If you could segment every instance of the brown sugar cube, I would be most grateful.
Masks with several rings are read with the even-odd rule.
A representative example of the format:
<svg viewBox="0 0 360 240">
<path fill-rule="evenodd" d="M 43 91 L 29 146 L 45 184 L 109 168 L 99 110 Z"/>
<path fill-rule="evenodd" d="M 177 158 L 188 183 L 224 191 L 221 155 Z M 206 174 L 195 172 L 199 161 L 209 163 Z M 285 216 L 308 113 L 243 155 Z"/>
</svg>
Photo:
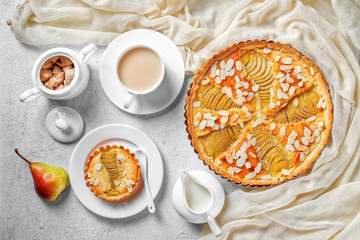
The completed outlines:
<svg viewBox="0 0 360 240">
<path fill-rule="evenodd" d="M 62 81 L 55 77 L 51 77 L 53 78 L 49 78 L 51 79 L 45 83 L 48 83 L 49 81 L 49 84 L 53 89 L 60 85 L 62 82 Z"/>
<path fill-rule="evenodd" d="M 70 84 L 74 77 L 75 73 L 75 69 L 73 68 L 71 69 L 69 69 L 65 71 L 65 78 L 64 85 L 67 86 Z"/>
<path fill-rule="evenodd" d="M 63 71 L 65 71 L 73 68 L 73 65 L 70 65 L 65 67 L 64 66 Z"/>
<path fill-rule="evenodd" d="M 54 65 L 54 63 L 61 57 L 57 56 L 53 56 L 55 57 L 52 57 L 49 59 L 52 64 Z"/>
<path fill-rule="evenodd" d="M 48 80 L 52 77 L 52 72 L 51 70 L 41 69 L 40 72 L 40 79 L 43 83 L 44 82 Z"/>
<path fill-rule="evenodd" d="M 60 56 L 60 59 L 63 67 L 65 67 L 71 65 L 72 65 L 72 61 L 68 58 L 64 56 Z"/>
<path fill-rule="evenodd" d="M 53 76 L 54 75 L 58 75 L 57 74 L 64 71 L 59 67 L 55 65 L 52 71 Z"/>
<path fill-rule="evenodd" d="M 61 84 L 65 79 L 65 72 L 61 72 L 59 73 L 55 76 Z"/>
<path fill-rule="evenodd" d="M 50 80 L 44 83 L 44 85 L 45 87 L 51 90 L 53 90 L 54 89 L 51 83 L 50 84 Z"/>
<path fill-rule="evenodd" d="M 49 60 L 45 61 L 46 62 L 42 65 L 41 69 L 52 69 L 53 67 L 53 65 L 50 60 Z"/>
<path fill-rule="evenodd" d="M 59 90 L 64 89 L 64 85 L 62 84 L 61 84 L 56 88 L 55 89 L 55 90 Z"/>
</svg>

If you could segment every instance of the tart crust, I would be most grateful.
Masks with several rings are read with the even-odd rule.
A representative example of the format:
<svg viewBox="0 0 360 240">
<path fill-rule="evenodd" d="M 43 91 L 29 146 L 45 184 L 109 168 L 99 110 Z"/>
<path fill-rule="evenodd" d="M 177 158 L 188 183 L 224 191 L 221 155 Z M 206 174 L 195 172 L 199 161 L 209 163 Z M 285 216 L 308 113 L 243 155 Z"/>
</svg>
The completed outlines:
<svg viewBox="0 0 360 240">
<path fill-rule="evenodd" d="M 197 71 L 190 86 L 186 100 L 185 113 L 185 122 L 191 143 L 199 157 L 209 168 L 228 180 L 245 185 L 256 186 L 260 186 L 277 185 L 293 178 L 306 171 L 319 156 L 331 133 L 333 114 L 332 112 L 333 108 L 327 84 L 318 66 L 314 65 L 314 63 L 305 56 L 293 48 L 279 43 L 255 40 L 234 44 L 215 54 Z M 213 84 L 214 88 L 223 86 L 215 83 L 210 76 L 215 75 L 212 71 L 213 64 L 219 67 L 219 62 L 232 54 L 239 55 L 239 59 L 248 52 L 251 54 L 258 54 L 264 57 L 268 64 L 272 64 L 272 70 L 274 82 L 278 81 L 274 75 L 282 70 L 276 70 L 281 65 L 301 66 L 303 78 L 303 88 L 298 86 L 292 96 L 287 95 L 290 100 L 280 99 L 276 101 L 276 93 L 271 94 L 271 98 L 265 107 L 259 107 L 259 102 L 256 103 L 256 108 L 251 113 L 253 117 L 250 121 L 245 124 L 237 138 L 232 140 L 233 141 L 226 151 L 220 153 L 216 156 L 211 156 L 204 150 L 204 146 L 208 143 L 210 138 L 203 140 L 201 135 L 199 135 L 199 120 L 194 120 L 196 108 L 200 109 L 203 107 L 198 107 L 199 103 L 194 106 L 194 102 L 200 101 L 206 96 L 200 96 L 197 91 L 202 84 Z M 264 169 L 264 165 L 266 160 L 257 155 L 261 170 L 252 165 L 249 169 L 257 173 L 243 177 L 246 170 L 242 164 L 238 164 L 242 167 L 234 167 L 235 159 L 228 161 L 223 161 L 225 155 L 231 155 L 230 150 L 241 143 L 240 139 L 249 133 L 245 131 L 252 126 L 256 125 L 255 121 L 261 114 L 266 116 L 263 122 L 257 125 L 262 126 L 268 129 L 271 123 L 274 123 L 279 112 L 288 105 L 295 104 L 295 99 L 305 94 L 308 89 L 310 101 L 314 101 L 314 95 L 320 96 L 325 105 L 324 109 L 320 107 L 319 112 L 315 114 L 315 120 L 311 122 L 310 119 L 303 119 L 297 122 L 290 122 L 283 124 L 277 124 L 285 127 L 290 126 L 298 127 L 296 125 L 306 126 L 300 129 L 312 128 L 311 133 L 320 135 L 308 147 L 304 145 L 308 150 L 305 159 L 299 160 L 304 153 L 299 152 L 296 147 L 294 152 L 286 149 L 294 150 L 288 146 L 280 146 L 281 137 L 279 139 L 274 135 L 274 146 L 279 146 L 283 149 L 288 159 L 288 167 L 284 170 L 272 173 L 271 169 Z M 275 53 L 280 59 L 291 58 L 291 64 L 284 64 L 279 61 L 275 62 Z M 276 103 L 282 101 L 286 101 L 273 109 L 269 108 L 271 102 Z M 242 62 L 243 70 L 242 70 L 246 78 L 248 75 L 244 62 Z M 305 133 L 299 133 L 301 138 L 295 138 L 303 145 L 301 141 Z M 258 101 L 259 94 L 255 93 L 254 101 Z M 295 69 L 286 72 L 294 75 Z M 235 101 L 235 96 L 229 96 L 233 101 Z M 266 175 L 266 178 L 255 177 L 260 176 Z M 242 105 L 238 103 L 238 108 L 241 109 Z M 251 157 L 247 156 L 249 163 Z M 224 82 L 227 82 L 227 77 L 225 77 Z M 250 78 L 250 83 L 255 84 Z M 274 88 L 275 83 L 270 87 Z M 273 134 L 269 129 L 270 134 Z"/>
<path fill-rule="evenodd" d="M 123 146 L 111 145 L 105 145 L 107 146 L 101 147 L 90 156 L 85 163 L 84 176 L 86 184 L 95 195 L 109 202 L 120 201 L 133 193 L 138 186 L 141 176 L 140 167 L 134 153 L 131 153 L 129 149 L 125 149 Z"/>
</svg>

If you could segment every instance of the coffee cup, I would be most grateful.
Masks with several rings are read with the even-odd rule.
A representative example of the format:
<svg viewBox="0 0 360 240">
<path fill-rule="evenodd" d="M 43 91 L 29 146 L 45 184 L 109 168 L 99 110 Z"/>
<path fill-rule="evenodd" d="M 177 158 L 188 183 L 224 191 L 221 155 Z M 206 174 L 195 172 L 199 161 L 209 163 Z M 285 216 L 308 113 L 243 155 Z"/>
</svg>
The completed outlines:
<svg viewBox="0 0 360 240">
<path fill-rule="evenodd" d="M 148 46 L 142 45 L 134 45 L 124 50 L 118 58 L 116 66 L 117 76 L 120 84 L 127 92 L 124 102 L 124 108 L 127 109 L 131 106 L 135 98 L 140 95 L 146 95 L 152 93 L 160 86 L 164 79 L 165 73 L 165 66 L 161 55 L 155 50 Z"/>
</svg>

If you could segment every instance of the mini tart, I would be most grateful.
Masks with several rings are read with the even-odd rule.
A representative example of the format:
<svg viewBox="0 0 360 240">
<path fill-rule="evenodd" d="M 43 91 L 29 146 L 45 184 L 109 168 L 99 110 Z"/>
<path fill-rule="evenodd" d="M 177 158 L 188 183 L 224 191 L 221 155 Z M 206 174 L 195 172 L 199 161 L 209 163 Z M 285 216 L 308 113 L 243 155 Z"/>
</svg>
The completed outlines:
<svg viewBox="0 0 360 240">
<path fill-rule="evenodd" d="M 319 156 L 331 133 L 333 116 L 332 111 L 333 107 L 327 84 L 317 65 L 296 50 L 286 45 L 272 42 L 255 40 L 232 45 L 216 54 L 210 59 L 197 71 L 189 90 L 185 108 L 185 113 L 187 129 L 191 143 L 201 160 L 218 174 L 231 181 L 245 185 L 257 186 L 276 185 L 290 179 L 304 172 Z"/>
<path fill-rule="evenodd" d="M 136 189 L 139 182 L 141 174 L 137 159 L 135 159 L 134 153 L 130 153 L 130 151 L 122 146 L 111 145 L 106 145 L 93 153 L 86 162 L 84 171 L 85 175 L 86 184 L 96 196 L 110 202 L 120 200 L 131 194 Z"/>
</svg>

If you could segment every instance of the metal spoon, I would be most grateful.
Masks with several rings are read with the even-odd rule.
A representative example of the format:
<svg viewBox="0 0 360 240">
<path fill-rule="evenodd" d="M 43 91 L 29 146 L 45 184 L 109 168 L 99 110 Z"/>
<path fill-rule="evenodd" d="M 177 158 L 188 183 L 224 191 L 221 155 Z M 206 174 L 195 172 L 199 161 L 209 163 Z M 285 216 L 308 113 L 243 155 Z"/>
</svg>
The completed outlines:
<svg viewBox="0 0 360 240">
<path fill-rule="evenodd" d="M 141 171 L 143 175 L 144 184 L 146 193 L 146 197 L 148 205 L 148 210 L 150 213 L 154 213 L 156 209 L 154 204 L 152 196 L 150 191 L 147 174 L 148 165 L 147 156 L 145 152 L 139 149 L 135 151 L 135 154 L 139 156 L 142 160 L 142 162 L 143 162 Z"/>
</svg>

